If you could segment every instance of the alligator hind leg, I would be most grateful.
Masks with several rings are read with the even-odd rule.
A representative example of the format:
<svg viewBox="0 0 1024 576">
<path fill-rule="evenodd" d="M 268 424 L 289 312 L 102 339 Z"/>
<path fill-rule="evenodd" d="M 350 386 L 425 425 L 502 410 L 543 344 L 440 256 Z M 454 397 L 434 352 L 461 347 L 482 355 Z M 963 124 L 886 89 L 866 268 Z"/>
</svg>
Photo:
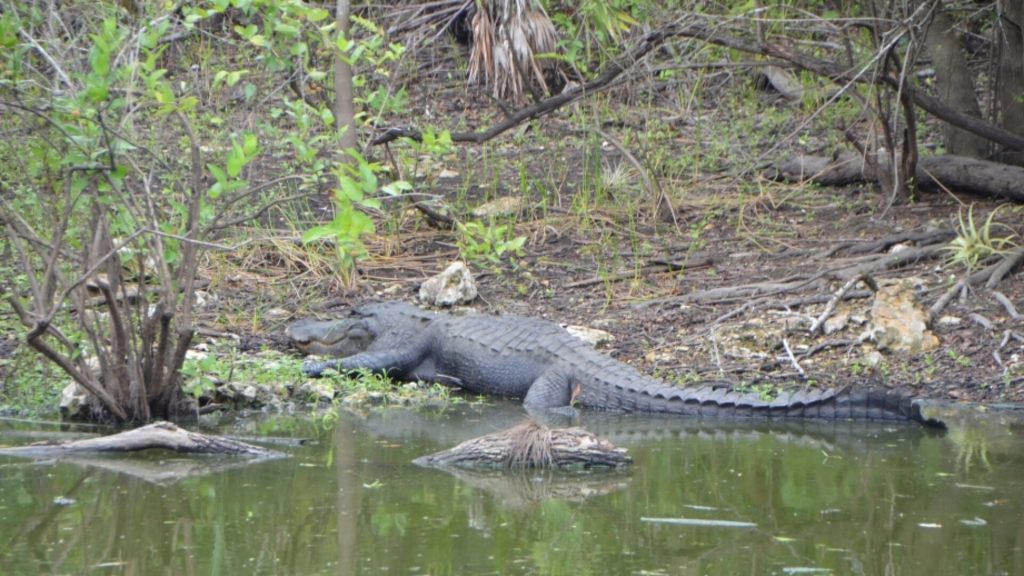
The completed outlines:
<svg viewBox="0 0 1024 576">
<path fill-rule="evenodd" d="M 574 418 L 579 414 L 572 404 L 579 392 L 578 386 L 574 386 L 569 377 L 557 371 L 548 371 L 535 380 L 528 390 L 523 403 L 528 412 L 532 416 L 537 417 L 543 413 L 552 414 Z"/>
</svg>

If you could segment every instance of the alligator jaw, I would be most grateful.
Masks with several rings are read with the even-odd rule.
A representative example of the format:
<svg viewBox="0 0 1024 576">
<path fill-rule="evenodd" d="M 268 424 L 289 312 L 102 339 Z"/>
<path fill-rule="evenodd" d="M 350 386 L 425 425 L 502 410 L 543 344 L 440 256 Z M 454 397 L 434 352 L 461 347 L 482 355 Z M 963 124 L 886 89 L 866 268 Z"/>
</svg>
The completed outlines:
<svg viewBox="0 0 1024 576">
<path fill-rule="evenodd" d="M 286 328 L 286 334 L 296 348 L 307 354 L 342 357 L 349 356 L 365 350 L 373 340 L 361 319 L 353 319 L 322 321 L 313 319 L 303 319 L 293 323 Z"/>
</svg>

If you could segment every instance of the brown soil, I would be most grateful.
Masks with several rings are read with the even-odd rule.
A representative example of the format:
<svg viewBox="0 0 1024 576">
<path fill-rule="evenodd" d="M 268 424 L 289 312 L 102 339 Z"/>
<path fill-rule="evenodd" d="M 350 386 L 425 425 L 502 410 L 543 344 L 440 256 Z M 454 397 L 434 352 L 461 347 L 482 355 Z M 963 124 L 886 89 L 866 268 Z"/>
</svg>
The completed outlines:
<svg viewBox="0 0 1024 576">
<path fill-rule="evenodd" d="M 866 326 L 853 323 L 830 335 L 810 335 L 807 328 L 826 303 L 798 304 L 799 298 L 828 297 L 844 283 L 824 273 L 862 259 L 872 260 L 915 243 L 899 242 L 857 255 L 857 247 L 909 232 L 956 229 L 960 207 L 975 202 L 974 217 L 980 224 L 998 202 L 953 193 L 925 194 L 914 202 L 887 206 L 889 200 L 874 186 L 831 189 L 766 182 L 750 167 L 759 152 L 778 143 L 738 133 L 728 143 L 736 153 L 688 176 L 651 171 L 678 211 L 677 225 L 653 222 L 651 200 L 631 162 L 603 136 L 611 134 L 637 157 L 682 156 L 722 135 L 694 127 L 699 121 L 722 127 L 738 121 L 735 110 L 708 104 L 680 122 L 665 122 L 656 106 L 641 108 L 638 103 L 661 102 L 658 96 L 621 89 L 599 97 L 609 119 L 596 129 L 573 125 L 586 102 L 543 119 L 517 134 L 507 134 L 484 146 L 460 146 L 417 182 L 417 191 L 442 196 L 460 219 L 484 201 L 509 195 L 525 199 L 524 207 L 513 219 L 516 234 L 528 237 L 524 255 L 493 262 L 469 262 L 479 282 L 480 298 L 471 305 L 480 311 L 545 317 L 557 322 L 600 328 L 615 336 L 606 352 L 651 374 L 679 383 L 724 376 L 742 383 L 784 386 L 885 384 L 922 397 L 992 402 L 1024 401 L 1024 341 L 1024 320 L 1012 318 L 989 290 L 977 285 L 949 303 L 933 327 L 940 348 L 924 353 L 877 352 L 874 343 L 860 341 Z M 257 282 L 217 283 L 211 287 L 227 308 L 257 301 L 289 311 L 289 316 L 343 314 L 348 306 L 383 299 L 414 300 L 420 283 L 459 257 L 455 232 L 431 227 L 423 214 L 409 207 L 401 218 L 377 226 L 389 232 L 372 241 L 372 257 L 361 264 L 359 286 L 344 291 L 333 278 L 291 262 L 287 290 L 268 291 Z M 460 82 L 436 78 L 410 86 L 410 125 L 423 125 L 427 114 L 486 129 L 494 105 Z M 925 309 L 966 273 L 941 257 L 869 274 L 880 285 L 911 278 Z M 678 297 L 703 290 L 799 277 L 809 279 L 798 289 L 751 298 L 708 299 L 683 304 Z M 579 208 L 594 171 L 627 176 L 608 188 L 596 207 Z M 995 287 L 1024 312 L 1024 285 L 1017 271 Z M 791 138 L 773 153 L 782 156 L 829 142 L 827 133 L 809 133 L 800 146 Z M 275 347 L 285 346 L 281 333 L 288 317 L 266 322 L 256 337 Z M 841 302 L 836 312 L 870 319 L 871 296 Z M 783 104 L 763 94 L 753 125 L 773 116 Z M 1001 221 L 1021 221 L 1020 206 L 1000 211 Z M 781 128 L 794 135 L 802 119 L 796 111 Z M 722 85 L 722 95 L 747 81 L 741 78 Z M 785 350 L 787 343 L 804 374 L 798 370 Z M 990 328 L 971 319 L 988 319 Z"/>
</svg>

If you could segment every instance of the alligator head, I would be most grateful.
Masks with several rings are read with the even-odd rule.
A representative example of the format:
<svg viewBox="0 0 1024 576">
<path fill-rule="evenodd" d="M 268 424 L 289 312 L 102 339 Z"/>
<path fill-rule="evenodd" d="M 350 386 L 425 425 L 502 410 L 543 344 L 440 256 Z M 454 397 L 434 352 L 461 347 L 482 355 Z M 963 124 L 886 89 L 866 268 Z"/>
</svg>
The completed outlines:
<svg viewBox="0 0 1024 576">
<path fill-rule="evenodd" d="M 287 327 L 286 333 L 293 345 L 305 353 L 327 356 L 346 357 L 366 350 L 375 338 L 366 322 L 363 318 L 323 321 L 310 318 L 295 321 Z"/>
<path fill-rule="evenodd" d="M 286 334 L 294 346 L 305 353 L 342 358 L 372 349 L 398 345 L 420 333 L 435 316 L 411 305 L 398 302 L 388 302 L 379 304 L 371 304 L 353 309 L 351 318 L 331 320 L 301 319 L 286 327 Z"/>
</svg>

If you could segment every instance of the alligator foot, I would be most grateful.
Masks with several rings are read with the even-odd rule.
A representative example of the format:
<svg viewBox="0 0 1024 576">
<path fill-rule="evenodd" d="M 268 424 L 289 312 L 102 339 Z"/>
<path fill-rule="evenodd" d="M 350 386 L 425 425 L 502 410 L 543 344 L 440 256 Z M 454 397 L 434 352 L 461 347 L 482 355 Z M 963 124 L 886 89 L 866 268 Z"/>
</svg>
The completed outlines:
<svg viewBox="0 0 1024 576">
<path fill-rule="evenodd" d="M 328 369 L 336 367 L 337 361 L 308 361 L 303 364 L 302 371 L 306 376 L 316 378 L 322 377 L 324 372 Z"/>
<path fill-rule="evenodd" d="M 578 425 L 580 417 L 580 411 L 574 407 L 566 406 L 547 408 L 531 407 L 525 404 L 524 407 L 528 415 L 534 422 L 549 428 L 564 428 Z"/>
</svg>

